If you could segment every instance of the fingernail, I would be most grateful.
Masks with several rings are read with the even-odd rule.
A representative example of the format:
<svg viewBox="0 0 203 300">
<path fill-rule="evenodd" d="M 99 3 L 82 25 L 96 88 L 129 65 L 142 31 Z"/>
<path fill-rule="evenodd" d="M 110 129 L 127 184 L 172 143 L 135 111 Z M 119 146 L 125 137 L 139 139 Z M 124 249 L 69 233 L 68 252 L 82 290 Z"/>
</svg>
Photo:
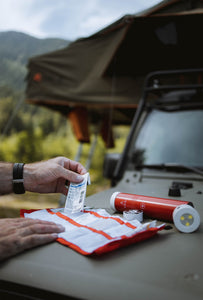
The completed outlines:
<svg viewBox="0 0 203 300">
<path fill-rule="evenodd" d="M 57 225 L 59 229 L 59 230 L 64 231 L 65 231 L 65 227 L 61 225 Z"/>
<path fill-rule="evenodd" d="M 58 234 L 57 233 L 53 233 L 51 234 L 53 238 L 57 239 L 58 238 Z"/>
</svg>

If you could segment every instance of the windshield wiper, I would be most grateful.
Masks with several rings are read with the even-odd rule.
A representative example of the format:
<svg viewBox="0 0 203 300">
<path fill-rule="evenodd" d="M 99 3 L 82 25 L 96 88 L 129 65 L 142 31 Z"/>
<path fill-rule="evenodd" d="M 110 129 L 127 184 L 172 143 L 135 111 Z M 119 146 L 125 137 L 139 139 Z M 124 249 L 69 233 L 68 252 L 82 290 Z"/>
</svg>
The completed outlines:
<svg viewBox="0 0 203 300">
<path fill-rule="evenodd" d="M 203 171 L 202 171 L 195 167 L 192 167 L 185 165 L 174 163 L 165 163 L 161 164 L 144 164 L 136 165 L 135 168 L 146 168 L 163 169 L 172 169 L 179 170 L 184 169 L 182 170 L 190 171 L 192 172 L 200 175 L 203 176 Z"/>
</svg>

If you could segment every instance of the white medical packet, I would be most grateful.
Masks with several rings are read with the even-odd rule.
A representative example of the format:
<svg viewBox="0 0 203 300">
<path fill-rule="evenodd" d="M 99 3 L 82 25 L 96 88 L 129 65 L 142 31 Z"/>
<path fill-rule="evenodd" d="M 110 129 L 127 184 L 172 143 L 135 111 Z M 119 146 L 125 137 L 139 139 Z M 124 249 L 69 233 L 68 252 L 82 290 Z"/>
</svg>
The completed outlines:
<svg viewBox="0 0 203 300">
<path fill-rule="evenodd" d="M 84 207 L 84 200 L 85 202 L 87 184 L 91 184 L 90 180 L 90 176 L 88 172 L 86 174 L 82 175 L 84 179 L 83 180 L 82 182 L 78 183 L 70 183 L 67 196 L 65 205 L 64 212 L 75 213 L 77 213 L 83 211 Z"/>
</svg>

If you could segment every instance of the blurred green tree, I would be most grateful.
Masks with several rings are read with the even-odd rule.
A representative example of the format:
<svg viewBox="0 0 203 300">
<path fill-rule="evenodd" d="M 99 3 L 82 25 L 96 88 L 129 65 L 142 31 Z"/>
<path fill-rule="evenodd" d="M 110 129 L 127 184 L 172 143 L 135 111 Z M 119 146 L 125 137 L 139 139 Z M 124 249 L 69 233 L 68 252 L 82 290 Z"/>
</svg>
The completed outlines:
<svg viewBox="0 0 203 300">
<path fill-rule="evenodd" d="M 16 159 L 16 161 L 21 161 L 25 163 L 37 161 L 43 159 L 42 142 L 42 131 L 39 129 L 34 129 L 32 124 L 31 122 L 29 126 L 28 126 L 26 131 L 21 131 L 18 135 L 18 137 L 15 150 L 14 151 Z"/>
</svg>

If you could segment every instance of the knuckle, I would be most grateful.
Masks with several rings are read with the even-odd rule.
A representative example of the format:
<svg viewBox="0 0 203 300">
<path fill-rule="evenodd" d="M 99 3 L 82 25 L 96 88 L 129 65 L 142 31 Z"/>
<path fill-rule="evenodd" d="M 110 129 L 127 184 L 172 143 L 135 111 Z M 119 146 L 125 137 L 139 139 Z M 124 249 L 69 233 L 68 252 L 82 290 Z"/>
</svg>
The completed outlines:
<svg viewBox="0 0 203 300">
<path fill-rule="evenodd" d="M 38 243 L 39 238 L 37 234 L 32 234 L 34 235 L 29 236 L 29 244 L 33 246 L 37 245 Z"/>
<path fill-rule="evenodd" d="M 51 224 L 51 223 L 49 224 L 36 224 L 31 226 L 31 228 L 30 228 L 32 233 L 35 234 L 44 234 L 52 232 L 56 232 L 58 228 L 55 224 Z"/>
<path fill-rule="evenodd" d="M 28 237 L 27 241 L 26 245 L 27 243 L 27 248 L 30 248 L 45 244 L 50 242 L 53 241 L 53 238 L 51 234 L 45 233 L 47 234 L 35 234 Z"/>
<path fill-rule="evenodd" d="M 15 250 L 16 254 L 17 253 L 23 250 L 24 249 L 24 245 L 23 240 L 22 238 L 18 236 L 14 236 L 13 239 L 12 246 Z"/>
<path fill-rule="evenodd" d="M 37 233 L 41 233 L 45 232 L 46 226 L 47 225 L 41 224 L 35 224 L 31 225 L 29 229 L 30 229 L 30 233 L 33 234 Z"/>
</svg>

